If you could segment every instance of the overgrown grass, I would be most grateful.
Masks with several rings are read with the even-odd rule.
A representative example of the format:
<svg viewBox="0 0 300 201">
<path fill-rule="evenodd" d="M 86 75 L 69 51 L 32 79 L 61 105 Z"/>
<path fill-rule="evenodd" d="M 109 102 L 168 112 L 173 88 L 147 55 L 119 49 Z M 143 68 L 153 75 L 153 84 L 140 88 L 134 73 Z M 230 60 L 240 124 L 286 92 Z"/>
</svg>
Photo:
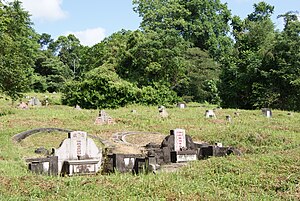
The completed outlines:
<svg viewBox="0 0 300 201">
<path fill-rule="evenodd" d="M 214 108 L 208 105 L 202 106 L 193 104 L 194 107 L 189 107 L 185 109 L 173 108 L 167 108 L 170 117 L 162 120 L 158 114 L 157 107 L 130 106 L 113 110 L 105 110 L 109 115 L 116 119 L 116 125 L 94 125 L 94 121 L 98 114 L 97 110 L 76 110 L 71 107 L 53 104 L 48 107 L 38 107 L 27 110 L 20 110 L 13 107 L 9 101 L 0 99 L 0 128 L 0 200 L 158 200 L 300 200 L 300 127 L 298 123 L 300 119 L 300 113 L 294 113 L 289 116 L 287 111 L 273 110 L 273 117 L 269 119 L 261 115 L 259 110 L 237 110 L 222 109 L 216 111 L 217 119 L 204 119 L 205 110 Z M 42 127 L 54 127 L 75 130 L 82 130 L 108 140 L 114 132 L 137 131 L 157 132 L 168 135 L 170 129 L 183 128 L 193 137 L 194 141 L 221 142 L 226 146 L 234 146 L 243 151 L 243 156 L 233 156 L 222 158 L 212 158 L 205 160 L 193 162 L 176 173 L 165 173 L 142 175 L 121 174 L 69 177 L 52 177 L 36 175 L 29 172 L 23 158 L 32 154 L 35 149 L 43 145 L 47 149 L 57 146 L 65 134 L 57 133 L 47 133 L 37 134 L 28 138 L 21 143 L 13 143 L 11 137 L 16 134 L 28 130 Z M 228 123 L 225 119 L 226 115 L 231 115 L 233 123 Z M 138 113 L 130 113 L 134 108 Z M 237 111 L 240 116 L 234 116 Z"/>
</svg>

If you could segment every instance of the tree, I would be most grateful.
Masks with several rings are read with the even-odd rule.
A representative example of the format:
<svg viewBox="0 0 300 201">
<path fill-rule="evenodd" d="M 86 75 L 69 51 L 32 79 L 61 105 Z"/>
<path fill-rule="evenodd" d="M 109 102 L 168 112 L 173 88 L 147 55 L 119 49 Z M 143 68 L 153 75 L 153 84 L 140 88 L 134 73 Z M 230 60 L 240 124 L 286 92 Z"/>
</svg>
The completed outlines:
<svg viewBox="0 0 300 201">
<path fill-rule="evenodd" d="M 277 34 L 275 47 L 273 51 L 274 57 L 270 62 L 272 65 L 272 80 L 278 92 L 278 100 L 275 106 L 278 108 L 283 109 L 300 111 L 300 105 L 299 101 L 300 95 L 300 45 L 300 22 L 298 19 L 296 12 L 288 12 L 280 16 L 284 17 L 285 25 L 284 29 L 281 33 Z"/>
<path fill-rule="evenodd" d="M 188 48 L 185 54 L 186 66 L 187 66 L 186 73 L 188 79 L 184 89 L 182 85 L 180 87 L 181 89 L 176 90 L 180 96 L 186 96 L 191 97 L 191 100 L 197 102 L 204 102 L 206 101 L 211 103 L 218 104 L 220 100 L 218 93 L 217 84 L 219 80 L 220 68 L 218 64 L 210 57 L 208 53 L 198 48 Z"/>
<path fill-rule="evenodd" d="M 226 5 L 221 3 L 220 0 L 195 0 L 191 1 L 181 0 L 133 0 L 133 4 L 135 5 L 134 10 L 142 17 L 141 28 L 146 31 L 171 30 L 171 29 L 176 30 L 178 34 L 195 46 L 203 50 L 208 50 L 213 57 L 220 59 L 231 45 L 231 40 L 227 35 L 230 29 L 229 22 L 231 18 L 231 14 Z"/>
<path fill-rule="evenodd" d="M 233 35 L 235 38 L 235 48 L 233 54 L 229 55 L 223 60 L 223 64 L 221 77 L 220 92 L 223 107 L 236 107 L 250 109 L 260 107 L 267 107 L 273 105 L 277 100 L 278 96 L 276 90 L 272 84 L 271 79 L 271 61 L 273 56 L 272 52 L 275 42 L 275 36 L 274 25 L 271 20 L 270 17 L 273 11 L 274 7 L 262 2 L 254 5 L 254 12 L 249 15 L 246 19 L 242 20 L 236 16 L 232 19 Z"/>
<path fill-rule="evenodd" d="M 21 92 L 27 91 L 30 87 L 33 71 L 32 67 L 34 63 L 34 58 L 36 54 L 38 49 L 38 45 L 36 42 L 36 38 L 37 36 L 32 27 L 28 12 L 24 11 L 21 6 L 21 2 L 17 1 L 12 2 L 5 5 L 0 1 L 0 63 L 0 91 L 5 94 L 11 97 L 13 101 L 17 100 L 21 95 Z"/>
<path fill-rule="evenodd" d="M 187 76 L 185 74 L 184 59 L 183 55 L 189 44 L 176 34 L 169 31 L 158 31 L 160 32 L 149 31 L 145 33 L 138 31 L 131 33 L 128 40 L 126 52 L 120 64 L 117 69 L 117 73 L 123 78 L 132 82 L 136 83 L 139 87 L 144 86 L 153 86 L 164 85 L 170 87 L 172 89 L 181 84 L 182 80 Z"/>
<path fill-rule="evenodd" d="M 67 35 L 69 36 L 61 36 L 55 41 L 49 44 L 48 48 L 51 50 L 53 55 L 57 55 L 62 63 L 68 67 L 73 72 L 73 76 L 74 78 L 78 77 L 81 73 L 80 62 L 82 55 L 83 51 L 83 47 L 80 43 L 79 39 L 78 39 L 72 34 Z"/>
<path fill-rule="evenodd" d="M 62 100 L 64 104 L 73 105 L 79 104 L 82 108 L 114 108 L 124 106 L 129 103 L 134 103 L 136 99 L 136 92 L 137 88 L 133 84 L 121 79 L 114 71 L 114 66 L 111 64 L 106 64 L 102 66 L 94 69 L 88 72 L 82 82 L 75 81 L 71 82 L 66 86 Z"/>
</svg>

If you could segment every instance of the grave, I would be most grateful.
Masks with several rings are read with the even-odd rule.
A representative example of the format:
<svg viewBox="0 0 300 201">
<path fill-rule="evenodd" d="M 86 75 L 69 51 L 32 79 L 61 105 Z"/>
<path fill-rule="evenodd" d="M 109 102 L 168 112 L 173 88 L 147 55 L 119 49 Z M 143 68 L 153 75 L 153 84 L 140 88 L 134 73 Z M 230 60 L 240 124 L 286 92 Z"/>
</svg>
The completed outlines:
<svg viewBox="0 0 300 201">
<path fill-rule="evenodd" d="M 58 149 L 53 149 L 51 155 L 49 155 L 44 158 L 30 158 L 25 160 L 28 164 L 29 170 L 38 174 L 57 175 L 64 175 L 85 174 L 93 174 L 97 173 L 100 169 L 102 160 L 102 150 L 98 148 L 93 140 L 87 137 L 87 133 L 80 131 L 73 131 L 68 133 L 68 138 L 63 141 Z M 47 150 L 42 147 L 39 148 L 34 151 L 39 154 L 48 155 Z"/>
<path fill-rule="evenodd" d="M 231 116 L 230 115 L 226 115 L 226 121 L 230 123 L 232 122 Z"/>
<path fill-rule="evenodd" d="M 98 125 L 109 124 L 113 124 L 115 123 L 114 119 L 107 114 L 104 110 L 101 110 L 99 113 L 99 115 L 95 120 L 94 124 Z"/>
<path fill-rule="evenodd" d="M 168 116 L 168 114 L 164 106 L 160 106 L 158 107 L 159 115 L 163 118 L 167 118 Z"/>
<path fill-rule="evenodd" d="M 187 105 L 185 103 L 181 102 L 177 104 L 177 107 L 181 109 L 183 109 L 187 107 Z"/>
<path fill-rule="evenodd" d="M 17 107 L 20 109 L 29 109 L 28 105 L 24 102 L 21 102 Z"/>
<path fill-rule="evenodd" d="M 152 143 L 147 144 L 145 148 L 147 152 L 148 161 L 149 161 L 148 167 L 155 167 L 151 169 L 158 169 L 162 165 L 173 163 L 182 163 L 196 160 L 205 159 L 214 156 L 224 156 L 232 154 L 236 154 L 239 155 L 240 153 L 238 150 L 232 147 L 225 147 L 220 143 L 216 143 L 215 145 L 211 145 L 207 143 L 195 143 L 190 136 L 186 134 L 184 129 L 175 129 L 170 131 L 170 135 L 166 136 L 162 142 L 160 146 Z"/>
<path fill-rule="evenodd" d="M 58 175 L 58 157 L 56 156 L 49 156 L 45 158 L 32 158 L 26 159 L 26 161 L 28 164 L 28 169 L 37 174 L 54 175 L 52 176 Z"/>
<path fill-rule="evenodd" d="M 148 158 L 140 154 L 108 154 L 106 159 L 105 164 L 104 170 L 107 172 L 117 172 L 115 171 L 122 173 L 131 172 L 137 174 L 145 170 L 147 162 L 148 162 Z"/>
<path fill-rule="evenodd" d="M 65 174 L 69 175 L 78 174 L 93 174 L 97 173 L 100 169 L 102 157 L 102 150 L 98 148 L 93 140 L 87 137 L 87 133 L 80 131 L 74 131 L 69 133 L 68 134 L 68 138 L 63 141 L 58 149 L 54 149 L 54 156 L 58 156 L 58 172 L 64 175 Z"/>
<path fill-rule="evenodd" d="M 192 141 L 191 139 L 187 139 L 187 137 L 184 129 L 175 129 L 170 131 L 170 136 L 172 136 L 168 139 L 174 138 L 174 149 L 172 145 L 171 147 L 170 158 L 172 163 L 181 162 L 185 162 L 190 161 L 197 160 L 197 153 L 195 149 L 194 151 L 194 146 Z"/>
<path fill-rule="evenodd" d="M 205 115 L 206 118 L 216 118 L 216 116 L 213 110 L 206 110 Z"/>
<path fill-rule="evenodd" d="M 79 110 L 81 110 L 81 108 L 77 103 L 74 107 L 74 109 Z"/>
<path fill-rule="evenodd" d="M 33 97 L 28 101 L 28 105 L 31 106 L 41 106 L 42 105 L 39 99 L 35 97 Z"/>
<path fill-rule="evenodd" d="M 272 112 L 270 108 L 262 108 L 261 110 L 263 115 L 267 117 L 267 118 L 271 118 L 272 116 Z"/>
</svg>

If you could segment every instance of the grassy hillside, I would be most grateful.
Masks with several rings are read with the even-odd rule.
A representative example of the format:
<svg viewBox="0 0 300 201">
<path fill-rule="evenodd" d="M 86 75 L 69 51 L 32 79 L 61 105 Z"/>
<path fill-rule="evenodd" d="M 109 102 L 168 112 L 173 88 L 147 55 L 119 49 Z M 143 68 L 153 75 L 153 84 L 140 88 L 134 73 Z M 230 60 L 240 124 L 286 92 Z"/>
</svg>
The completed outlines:
<svg viewBox="0 0 300 201">
<path fill-rule="evenodd" d="M 105 110 L 109 115 L 116 119 L 116 125 L 94 125 L 94 121 L 99 112 L 95 110 L 75 110 L 74 108 L 60 105 L 51 105 L 47 107 L 33 107 L 28 110 L 21 110 L 12 106 L 10 102 L 4 99 L 0 99 L 0 200 L 141 200 L 300 200 L 300 194 L 300 113 L 294 113 L 290 114 L 286 111 L 273 110 L 273 117 L 269 119 L 261 115 L 259 110 L 250 111 L 221 109 L 216 111 L 217 119 L 204 119 L 205 109 L 212 109 L 213 106 L 189 105 L 187 109 L 167 108 L 170 117 L 166 119 L 159 118 L 157 107 L 132 106 L 113 110 Z M 24 158 L 30 156 L 39 145 L 48 148 L 58 146 L 64 134 L 58 133 L 41 133 L 27 139 L 20 143 L 16 143 L 11 140 L 12 135 L 28 130 L 42 127 L 54 127 L 75 130 L 82 130 L 109 140 L 113 133 L 125 131 L 140 131 L 157 132 L 168 135 L 170 129 L 183 128 L 195 141 L 222 142 L 224 146 L 235 146 L 243 152 L 243 156 L 233 156 L 222 158 L 211 158 L 207 160 L 197 161 L 191 163 L 177 172 L 142 175 L 120 174 L 66 177 L 52 177 L 37 175 L 28 172 Z M 229 124 L 225 120 L 226 115 L 231 115 L 233 123 Z M 57 102 L 58 95 L 51 98 L 53 102 Z M 134 108 L 138 113 L 130 113 Z M 238 116 L 233 113 L 239 112 Z"/>
</svg>

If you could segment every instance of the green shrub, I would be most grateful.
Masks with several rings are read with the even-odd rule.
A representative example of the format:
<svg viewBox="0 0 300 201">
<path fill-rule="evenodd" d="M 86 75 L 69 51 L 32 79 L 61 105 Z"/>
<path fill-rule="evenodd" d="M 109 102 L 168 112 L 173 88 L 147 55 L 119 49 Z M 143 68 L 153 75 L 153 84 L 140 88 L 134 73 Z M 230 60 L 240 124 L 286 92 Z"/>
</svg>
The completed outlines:
<svg viewBox="0 0 300 201">
<path fill-rule="evenodd" d="M 140 89 L 134 84 L 124 80 L 119 77 L 115 72 L 111 64 L 106 64 L 89 72 L 86 76 L 82 82 L 74 81 L 67 83 L 63 93 L 62 99 L 62 103 L 73 106 L 78 104 L 83 108 L 91 109 L 102 108 L 115 108 L 124 106 L 128 104 L 158 105 L 159 104 L 170 104 L 174 103 L 179 99 L 176 93 L 165 86 L 154 86 L 156 87 L 147 86 Z"/>
</svg>

